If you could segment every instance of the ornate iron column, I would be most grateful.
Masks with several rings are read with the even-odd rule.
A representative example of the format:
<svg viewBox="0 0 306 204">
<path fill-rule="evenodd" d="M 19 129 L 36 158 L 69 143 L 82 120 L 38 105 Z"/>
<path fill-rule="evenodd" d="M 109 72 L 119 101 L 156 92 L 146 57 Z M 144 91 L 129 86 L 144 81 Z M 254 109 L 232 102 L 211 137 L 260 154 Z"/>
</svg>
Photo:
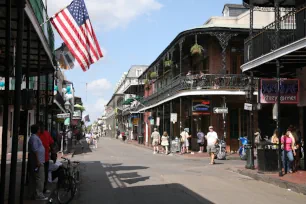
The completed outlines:
<svg viewBox="0 0 306 204">
<path fill-rule="evenodd" d="M 253 36 L 253 32 L 254 18 L 254 9 L 253 0 L 250 0 L 250 6 L 249 4 L 250 14 L 250 24 L 249 37 L 251 38 Z M 249 51 L 250 49 L 249 55 L 249 59 L 253 59 L 253 42 L 254 41 L 250 40 L 250 44 L 249 47 L 250 45 Z"/>
<path fill-rule="evenodd" d="M 40 78 L 41 66 L 40 62 L 41 48 L 41 44 L 42 43 L 38 42 L 38 62 L 37 67 L 38 71 L 37 76 L 37 85 L 36 102 L 36 123 L 40 122 L 39 121 L 40 111 Z"/>
<path fill-rule="evenodd" d="M 280 73 L 280 66 L 281 68 L 280 60 L 278 59 L 276 59 L 277 77 L 278 94 L 277 101 L 277 119 L 276 124 L 277 122 L 277 127 L 279 135 L 279 141 L 281 141 L 281 136 L 280 111 L 280 95 L 281 97 L 280 88 L 281 84 Z M 278 49 L 280 44 L 279 32 L 280 28 L 280 15 L 279 0 L 275 0 L 275 33 L 276 39 L 275 43 L 276 45 L 276 49 Z M 281 155 L 282 151 L 281 149 L 281 145 L 278 145 L 278 152 L 279 150 L 278 158 L 279 162 L 278 163 L 279 172 L 279 176 L 283 176 L 282 174 L 282 170 L 281 166 L 282 162 Z"/>
<path fill-rule="evenodd" d="M 222 59 L 222 65 L 221 74 L 226 74 L 226 50 L 230 39 L 233 37 L 238 35 L 237 33 L 221 32 L 208 32 L 208 34 L 217 38 L 222 49 L 221 55 Z"/>
<path fill-rule="evenodd" d="M 8 131 L 8 127 L 9 119 L 8 121 L 9 112 L 8 107 L 9 109 L 9 89 L 10 81 L 9 81 L 11 65 L 10 55 L 11 43 L 11 0 L 6 0 L 5 5 L 6 3 L 6 9 L 5 7 L 6 12 L 5 27 L 5 67 L 6 67 L 4 72 L 5 78 L 5 85 L 3 105 L 3 119 L 2 138 L 1 159 L 1 174 L 0 195 L 0 203 L 4 203 L 5 195 L 6 174 L 7 148 Z"/>
<path fill-rule="evenodd" d="M 179 41 L 179 45 L 180 57 L 179 65 L 180 69 L 180 76 L 182 73 L 182 61 L 183 55 L 182 50 L 183 52 L 182 48 L 183 50 L 183 43 L 185 39 L 183 38 Z"/>
<path fill-rule="evenodd" d="M 16 184 L 17 162 L 18 140 L 19 131 L 20 117 L 21 95 L 22 68 L 23 45 L 24 25 L 24 16 L 25 0 L 21 0 L 17 2 L 17 17 L 18 15 L 17 24 L 17 32 L 16 57 L 15 76 L 15 80 L 14 103 L 14 120 L 13 125 L 12 148 L 11 163 L 10 172 L 10 179 L 9 192 L 8 203 L 15 203 L 16 195 Z"/>
<path fill-rule="evenodd" d="M 44 121 L 45 119 L 44 123 L 45 121 L 44 125 L 45 123 L 45 129 L 48 130 L 48 101 L 49 97 L 48 92 L 49 76 L 49 74 L 46 74 L 45 77 L 45 113 L 44 117 L 45 115 Z"/>
<path fill-rule="evenodd" d="M 24 190 L 25 181 L 26 175 L 26 163 L 27 141 L 27 137 L 29 133 L 27 135 L 27 130 L 25 136 L 24 134 L 23 147 L 22 164 L 21 179 L 20 198 L 20 204 L 23 204 Z M 29 19 L 27 22 L 27 61 L 26 80 L 26 90 L 29 91 L 29 84 L 30 68 L 31 40 L 31 23 Z M 28 109 L 28 105 L 26 102 L 27 106 L 25 112 L 26 116 L 26 120 L 23 122 L 26 124 L 26 128 L 29 123 L 29 117 L 28 113 L 29 113 Z"/>
</svg>

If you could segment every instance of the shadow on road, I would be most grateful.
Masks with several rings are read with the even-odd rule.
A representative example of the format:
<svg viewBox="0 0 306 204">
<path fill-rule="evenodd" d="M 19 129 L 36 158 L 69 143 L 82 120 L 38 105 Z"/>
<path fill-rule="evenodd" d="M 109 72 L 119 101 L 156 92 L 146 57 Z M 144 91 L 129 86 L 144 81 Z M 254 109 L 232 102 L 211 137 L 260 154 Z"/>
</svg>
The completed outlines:
<svg viewBox="0 0 306 204">
<path fill-rule="evenodd" d="M 171 203 L 180 204 L 211 204 L 214 203 L 204 198 L 182 185 L 177 183 L 161 184 L 156 183 L 156 178 L 152 178 L 149 176 L 143 176 L 148 168 L 143 166 L 125 166 L 122 164 L 112 164 L 102 163 L 98 160 L 93 162 L 88 162 L 82 164 L 81 171 L 82 169 L 81 178 L 82 178 L 80 190 L 80 195 L 71 203 L 76 204 L 84 203 L 89 204 L 103 203 L 112 204 L 122 204 L 120 203 L 129 204 L 167 204 Z M 148 183 L 152 183 L 152 185 L 148 185 Z"/>
</svg>

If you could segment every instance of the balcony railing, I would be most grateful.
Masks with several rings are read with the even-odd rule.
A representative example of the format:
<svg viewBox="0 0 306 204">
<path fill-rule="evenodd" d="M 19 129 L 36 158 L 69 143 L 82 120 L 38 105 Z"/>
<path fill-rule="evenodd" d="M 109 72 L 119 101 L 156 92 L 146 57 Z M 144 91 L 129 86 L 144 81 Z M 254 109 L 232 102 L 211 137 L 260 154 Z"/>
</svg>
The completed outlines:
<svg viewBox="0 0 306 204">
<path fill-rule="evenodd" d="M 306 17 L 306 7 L 305 7 L 295 11 L 290 12 L 279 19 L 280 26 L 279 35 L 279 43 L 277 43 L 277 38 L 276 31 L 277 21 L 275 21 L 263 28 L 260 32 L 253 36 L 245 40 L 245 63 L 253 60 L 261 56 L 269 53 L 279 48 L 283 47 L 292 43 L 296 41 L 306 37 L 306 27 L 305 23 Z"/>
<path fill-rule="evenodd" d="M 39 23 L 40 24 L 41 24 L 47 20 L 48 18 L 47 12 L 42 0 L 30 0 L 30 3 L 34 12 L 35 15 Z M 47 40 L 50 47 L 51 51 L 54 51 L 54 35 L 52 27 L 50 21 L 48 21 L 48 22 L 42 25 L 41 28 Z"/>
<path fill-rule="evenodd" d="M 206 74 L 202 76 L 196 75 L 192 75 L 188 76 L 180 75 L 176 77 L 166 86 L 160 89 L 156 92 L 148 97 L 144 98 L 144 105 L 149 106 L 159 102 L 160 101 L 181 91 L 207 90 L 214 90 L 218 91 L 222 90 L 235 91 L 243 91 L 246 89 L 249 82 L 249 78 L 244 75 L 230 75 L 210 74 Z M 257 85 L 258 81 L 255 79 L 255 88 L 257 89 Z"/>
</svg>

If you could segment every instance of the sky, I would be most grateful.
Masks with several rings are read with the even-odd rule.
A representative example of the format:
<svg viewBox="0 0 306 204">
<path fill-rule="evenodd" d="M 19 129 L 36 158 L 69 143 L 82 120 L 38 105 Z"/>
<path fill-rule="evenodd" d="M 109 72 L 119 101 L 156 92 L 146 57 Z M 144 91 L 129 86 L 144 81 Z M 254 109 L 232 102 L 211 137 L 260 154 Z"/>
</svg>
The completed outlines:
<svg viewBox="0 0 306 204">
<path fill-rule="evenodd" d="M 125 71 L 126 73 L 132 65 L 150 65 L 158 56 L 179 33 L 185 30 L 199 26 L 206 22 L 212 16 L 221 16 L 224 4 L 228 3 L 241 4 L 243 0 L 85 0 L 85 2 L 92 24 L 102 50 L 104 57 L 90 67 L 87 72 L 83 72 L 77 62 L 75 68 L 64 72 L 68 80 L 74 82 L 75 95 L 82 98 L 86 110 L 85 114 L 89 114 L 92 122 L 104 113 L 104 107 L 110 99 L 114 91 L 115 86 Z M 61 9 L 70 4 L 71 0 L 47 0 L 48 15 L 52 16 Z M 59 47 L 63 41 L 54 29 L 56 42 L 55 43 L 56 47 Z"/>
</svg>

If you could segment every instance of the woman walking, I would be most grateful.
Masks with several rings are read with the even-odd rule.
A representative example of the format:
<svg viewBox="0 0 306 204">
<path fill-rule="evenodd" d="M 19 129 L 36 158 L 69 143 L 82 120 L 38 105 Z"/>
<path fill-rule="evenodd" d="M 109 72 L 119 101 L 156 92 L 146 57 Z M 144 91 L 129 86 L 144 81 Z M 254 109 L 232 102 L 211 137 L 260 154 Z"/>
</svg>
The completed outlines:
<svg viewBox="0 0 306 204">
<path fill-rule="evenodd" d="M 296 155 L 296 153 L 294 147 L 295 142 L 294 139 L 293 135 L 292 135 L 291 131 L 287 131 L 286 134 L 281 137 L 281 142 L 283 151 L 282 152 L 282 156 L 284 172 L 286 174 L 287 172 L 292 173 L 292 168 L 291 170 L 292 164 L 293 160 L 294 162 L 294 157 L 292 157 Z"/>
<path fill-rule="evenodd" d="M 161 144 L 164 148 L 166 151 L 166 153 L 164 154 L 168 155 L 168 151 L 169 141 L 169 137 L 166 131 L 165 131 L 162 136 L 161 140 Z"/>
</svg>

